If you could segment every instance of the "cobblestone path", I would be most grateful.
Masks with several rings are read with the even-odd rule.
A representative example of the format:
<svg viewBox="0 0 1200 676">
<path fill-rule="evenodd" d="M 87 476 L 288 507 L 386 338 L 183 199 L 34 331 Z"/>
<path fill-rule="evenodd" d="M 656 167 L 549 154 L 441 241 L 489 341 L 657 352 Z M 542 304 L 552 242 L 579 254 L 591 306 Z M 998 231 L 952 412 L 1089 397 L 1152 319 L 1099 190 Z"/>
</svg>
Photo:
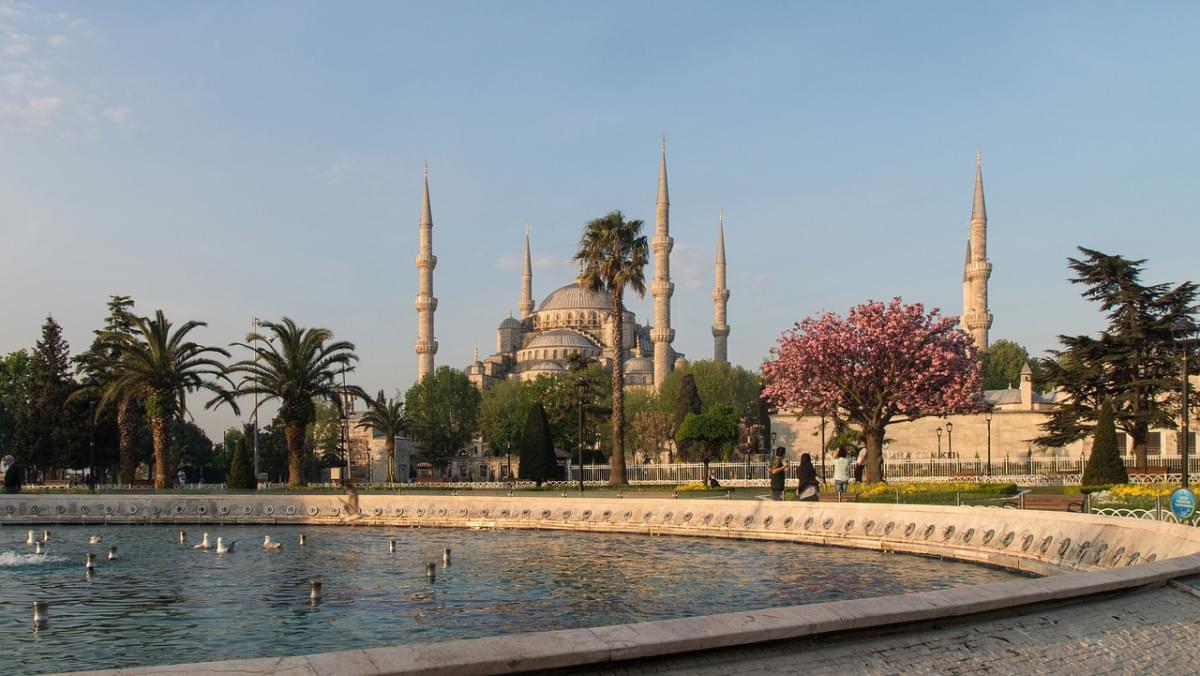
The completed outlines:
<svg viewBox="0 0 1200 676">
<path fill-rule="evenodd" d="M 1010 674 L 1112 674 L 1197 673 L 1200 669 L 1200 592 L 1190 593 L 1175 586 L 1162 586 L 1114 595 L 1090 602 L 1038 607 L 980 620 L 917 624 L 899 633 L 878 630 L 700 653 L 678 657 L 630 662 L 595 670 L 572 670 L 567 673 L 618 675 L 647 674 L 903 674 L 918 673 L 951 674 L 993 673 Z"/>
</svg>

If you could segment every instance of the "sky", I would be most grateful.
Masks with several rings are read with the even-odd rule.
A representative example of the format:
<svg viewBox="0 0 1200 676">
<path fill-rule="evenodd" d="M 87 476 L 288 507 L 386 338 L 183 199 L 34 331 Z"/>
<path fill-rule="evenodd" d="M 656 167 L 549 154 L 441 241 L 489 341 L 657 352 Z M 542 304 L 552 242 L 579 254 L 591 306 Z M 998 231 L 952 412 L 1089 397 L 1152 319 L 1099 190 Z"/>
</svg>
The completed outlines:
<svg viewBox="0 0 1200 676">
<path fill-rule="evenodd" d="M 1200 6 L 1194 3 L 564 2 L 181 2 L 29 3 L 0 0 L 0 354 L 34 345 L 46 315 L 54 315 L 75 352 L 87 348 L 110 294 L 132 295 L 139 311 L 208 322 L 193 338 L 220 346 L 243 338 L 253 316 L 327 327 L 356 345 L 360 363 L 352 379 L 369 391 L 405 391 L 415 379 L 418 212 L 423 162 L 428 162 L 434 226 L 437 364 L 465 367 L 477 343 L 485 356 L 495 350 L 495 327 L 518 305 L 523 228 L 531 226 L 535 301 L 573 280 L 572 256 L 584 223 L 615 208 L 653 228 L 660 138 L 667 137 L 673 253 L 675 348 L 693 359 L 710 358 L 714 248 L 719 210 L 725 210 L 731 361 L 757 369 L 782 331 L 806 316 L 896 296 L 958 315 L 977 146 L 982 149 L 989 222 L 991 337 L 1016 340 L 1036 355 L 1056 346 L 1058 335 L 1097 331 L 1102 318 L 1070 282 L 1066 261 L 1080 245 L 1147 261 L 1147 282 L 1200 280 L 1196 169 Z M 190 408 L 212 437 L 238 419 L 231 411 L 203 412 L 198 396 Z M 651 299 L 627 298 L 641 322 L 650 323 Z"/>
</svg>

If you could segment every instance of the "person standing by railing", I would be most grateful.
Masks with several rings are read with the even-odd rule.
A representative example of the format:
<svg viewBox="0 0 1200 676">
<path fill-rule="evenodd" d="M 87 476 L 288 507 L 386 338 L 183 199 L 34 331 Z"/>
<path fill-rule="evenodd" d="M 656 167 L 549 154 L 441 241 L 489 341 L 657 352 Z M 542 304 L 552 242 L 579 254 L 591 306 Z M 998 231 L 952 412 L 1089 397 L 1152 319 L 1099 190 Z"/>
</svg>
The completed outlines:
<svg viewBox="0 0 1200 676">
<path fill-rule="evenodd" d="M 835 457 L 834 466 L 834 477 L 835 490 L 839 495 L 846 492 L 850 478 L 852 461 L 845 448 L 839 448 Z"/>
<path fill-rule="evenodd" d="M 771 489 L 772 499 L 777 501 L 782 500 L 782 496 L 785 486 L 788 464 L 784 459 L 785 451 L 785 447 L 781 446 L 775 449 L 773 458 L 768 469 Z"/>
</svg>

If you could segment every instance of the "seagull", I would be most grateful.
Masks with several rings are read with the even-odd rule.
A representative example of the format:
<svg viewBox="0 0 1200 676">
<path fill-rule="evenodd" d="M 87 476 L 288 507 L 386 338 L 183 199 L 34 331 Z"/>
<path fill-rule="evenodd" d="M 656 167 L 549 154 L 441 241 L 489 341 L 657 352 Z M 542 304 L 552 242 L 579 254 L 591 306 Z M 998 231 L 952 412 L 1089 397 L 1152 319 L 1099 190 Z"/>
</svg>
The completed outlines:
<svg viewBox="0 0 1200 676">
<path fill-rule="evenodd" d="M 48 543 L 50 535 L 49 531 L 45 530 L 43 533 L 43 537 L 42 542 L 44 543 Z"/>
<path fill-rule="evenodd" d="M 237 541 L 236 540 L 230 541 L 226 546 L 221 537 L 217 537 L 216 552 L 219 555 L 223 555 L 234 551 L 234 547 Z"/>
<path fill-rule="evenodd" d="M 269 535 L 265 535 L 263 545 L 262 545 L 264 549 L 281 549 L 283 546 L 283 544 L 278 542 L 272 542 Z"/>
<path fill-rule="evenodd" d="M 101 536 L 95 535 L 91 535 L 88 540 L 88 544 L 93 545 L 100 544 L 102 540 Z"/>
<path fill-rule="evenodd" d="M 34 530 L 29 530 L 28 533 L 26 544 L 35 544 L 34 534 Z"/>
<path fill-rule="evenodd" d="M 202 542 L 193 546 L 193 549 L 199 549 L 206 550 L 212 548 L 209 542 L 208 533 L 203 534 Z"/>
<path fill-rule="evenodd" d="M 118 558 L 116 552 L 116 546 L 110 546 L 108 550 L 107 557 L 108 560 L 115 560 Z"/>
</svg>

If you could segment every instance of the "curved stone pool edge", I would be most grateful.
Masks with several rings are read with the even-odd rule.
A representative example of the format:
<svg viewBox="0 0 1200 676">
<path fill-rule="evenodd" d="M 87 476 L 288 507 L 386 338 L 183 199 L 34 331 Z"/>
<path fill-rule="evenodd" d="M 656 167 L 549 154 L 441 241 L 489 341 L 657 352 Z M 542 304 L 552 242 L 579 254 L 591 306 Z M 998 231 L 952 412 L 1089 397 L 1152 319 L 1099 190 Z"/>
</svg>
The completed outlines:
<svg viewBox="0 0 1200 676">
<path fill-rule="evenodd" d="M 227 525 L 336 525 L 545 529 L 716 537 L 797 542 L 941 556 L 1041 574 L 1048 577 L 877 598 L 712 615 L 653 622 L 298 656 L 101 671 L 106 674 L 192 673 L 403 674 L 468 674 L 505 673 L 602 663 L 941 618 L 964 616 L 1145 586 L 1200 573 L 1200 529 L 1173 524 L 1079 514 L 969 507 L 667 499 L 615 499 L 466 496 L 361 496 L 357 504 L 338 496 L 6 496 L 0 500 L 0 524 L 37 526 L 117 523 L 200 524 L 211 530 Z"/>
</svg>

